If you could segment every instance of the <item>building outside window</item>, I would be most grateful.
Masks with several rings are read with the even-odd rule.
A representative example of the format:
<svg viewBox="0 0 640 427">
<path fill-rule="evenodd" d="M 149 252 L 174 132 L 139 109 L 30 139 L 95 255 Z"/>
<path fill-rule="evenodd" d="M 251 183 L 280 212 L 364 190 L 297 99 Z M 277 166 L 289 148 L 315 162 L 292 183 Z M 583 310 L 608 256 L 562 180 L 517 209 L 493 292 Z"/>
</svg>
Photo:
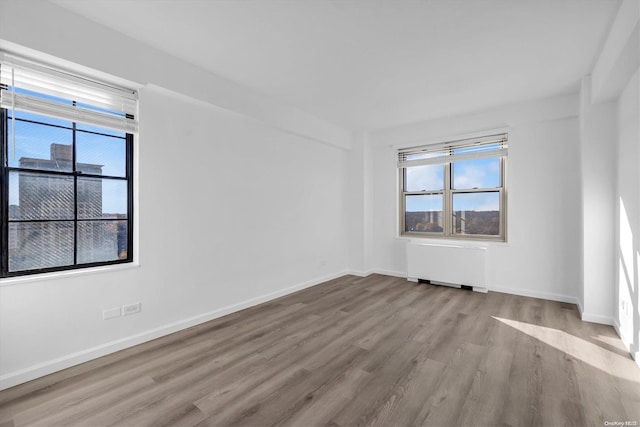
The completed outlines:
<svg viewBox="0 0 640 427">
<path fill-rule="evenodd" d="M 0 143 L 1 153 L 0 182 L 1 218 L 0 237 L 2 245 L 1 277 L 13 276 L 129 262 L 133 261 L 133 135 L 136 129 L 137 94 L 131 90 L 123 89 L 41 64 L 2 53 L 0 57 Z"/>
<path fill-rule="evenodd" d="M 400 235 L 425 237 L 492 240 L 506 241 L 506 180 L 507 134 L 494 135 L 402 149 L 398 151 L 398 165 L 400 176 Z"/>
</svg>

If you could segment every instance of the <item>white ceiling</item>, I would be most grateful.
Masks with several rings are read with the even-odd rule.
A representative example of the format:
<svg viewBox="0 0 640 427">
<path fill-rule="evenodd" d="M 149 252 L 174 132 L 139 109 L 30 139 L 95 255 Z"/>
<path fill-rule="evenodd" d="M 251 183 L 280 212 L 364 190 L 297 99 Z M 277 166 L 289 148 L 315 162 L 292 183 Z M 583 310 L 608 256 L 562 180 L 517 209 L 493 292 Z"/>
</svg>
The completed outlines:
<svg viewBox="0 0 640 427">
<path fill-rule="evenodd" d="M 56 4 L 228 79 L 349 129 L 378 129 L 439 117 L 469 112 L 489 107 L 577 91 L 581 77 L 590 72 L 620 4 L 618 0 L 217 0 L 53 0 Z"/>
</svg>

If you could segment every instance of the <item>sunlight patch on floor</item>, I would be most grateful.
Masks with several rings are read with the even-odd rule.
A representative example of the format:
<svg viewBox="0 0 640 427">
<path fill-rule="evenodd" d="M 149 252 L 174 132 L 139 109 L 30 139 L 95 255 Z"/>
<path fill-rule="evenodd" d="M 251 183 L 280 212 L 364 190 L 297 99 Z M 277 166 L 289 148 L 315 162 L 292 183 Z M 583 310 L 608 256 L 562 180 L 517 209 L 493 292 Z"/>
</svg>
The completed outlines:
<svg viewBox="0 0 640 427">
<path fill-rule="evenodd" d="M 554 348 L 565 353 L 606 373 L 630 381 L 640 383 L 640 369 L 630 357 L 623 356 L 561 330 L 514 320 L 493 316 L 493 318 Z"/>
<path fill-rule="evenodd" d="M 601 342 L 610 346 L 621 350 L 626 351 L 624 345 L 618 337 L 601 335 L 598 335 L 590 337 L 597 341 Z"/>
</svg>

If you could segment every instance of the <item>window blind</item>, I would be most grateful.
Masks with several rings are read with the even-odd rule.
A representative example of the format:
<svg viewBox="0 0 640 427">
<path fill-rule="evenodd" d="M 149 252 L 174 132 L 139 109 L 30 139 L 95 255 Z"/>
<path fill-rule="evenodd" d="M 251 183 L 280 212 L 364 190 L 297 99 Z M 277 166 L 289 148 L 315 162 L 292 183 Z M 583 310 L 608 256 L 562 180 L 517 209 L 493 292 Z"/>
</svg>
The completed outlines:
<svg viewBox="0 0 640 427">
<path fill-rule="evenodd" d="M 508 136 L 506 133 L 498 134 L 421 146 L 405 148 L 398 150 L 398 168 L 462 161 L 506 156 L 508 152 L 508 145 L 507 147 Z"/>
<path fill-rule="evenodd" d="M 4 108 L 23 111 L 112 129 L 129 133 L 137 132 L 137 91 L 123 88 L 101 82 L 60 69 L 15 56 L 4 52 L 0 52 L 0 106 Z"/>
</svg>

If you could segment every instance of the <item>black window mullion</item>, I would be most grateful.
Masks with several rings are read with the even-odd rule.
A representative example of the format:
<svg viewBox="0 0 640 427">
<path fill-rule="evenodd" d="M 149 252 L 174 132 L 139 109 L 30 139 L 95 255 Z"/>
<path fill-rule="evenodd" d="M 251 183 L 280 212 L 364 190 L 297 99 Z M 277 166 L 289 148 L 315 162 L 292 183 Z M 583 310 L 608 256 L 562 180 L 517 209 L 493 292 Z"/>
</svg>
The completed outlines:
<svg viewBox="0 0 640 427">
<path fill-rule="evenodd" d="M 444 232 L 444 236 L 452 236 L 453 221 L 452 196 L 451 188 L 452 186 L 452 164 L 453 163 L 449 162 L 445 164 L 445 185 L 443 200 Z"/>
<path fill-rule="evenodd" d="M 22 122 L 35 124 L 43 126 L 47 126 L 62 129 L 72 130 L 70 129 L 73 129 L 69 127 L 51 123 L 41 122 L 39 121 L 16 117 L 15 120 L 18 122 Z M 11 118 L 10 115 L 9 118 Z"/>
<path fill-rule="evenodd" d="M 9 234 L 8 229 L 9 225 L 8 218 L 8 172 L 7 168 L 8 162 L 7 156 L 8 152 L 8 138 L 7 111 L 4 109 L 0 109 L 0 198 L 0 246 L 2 249 L 2 255 L 0 258 L 0 278 L 8 269 L 8 261 L 9 257 L 8 250 L 9 246 L 8 237 Z"/>
<path fill-rule="evenodd" d="M 133 261 L 133 210 L 134 206 L 133 187 L 133 134 L 126 134 L 126 171 L 128 195 L 127 206 L 127 254 L 126 261 Z M 129 117 L 129 114 L 127 118 L 133 118 L 133 116 Z"/>
<path fill-rule="evenodd" d="M 78 174 L 76 164 L 76 155 L 77 157 L 76 148 L 76 122 L 72 122 L 72 171 L 74 175 L 74 219 L 73 223 L 74 223 L 73 258 L 73 265 L 77 265 L 78 255 L 78 209 Z M 77 104 L 74 100 L 73 105 Z"/>
</svg>

